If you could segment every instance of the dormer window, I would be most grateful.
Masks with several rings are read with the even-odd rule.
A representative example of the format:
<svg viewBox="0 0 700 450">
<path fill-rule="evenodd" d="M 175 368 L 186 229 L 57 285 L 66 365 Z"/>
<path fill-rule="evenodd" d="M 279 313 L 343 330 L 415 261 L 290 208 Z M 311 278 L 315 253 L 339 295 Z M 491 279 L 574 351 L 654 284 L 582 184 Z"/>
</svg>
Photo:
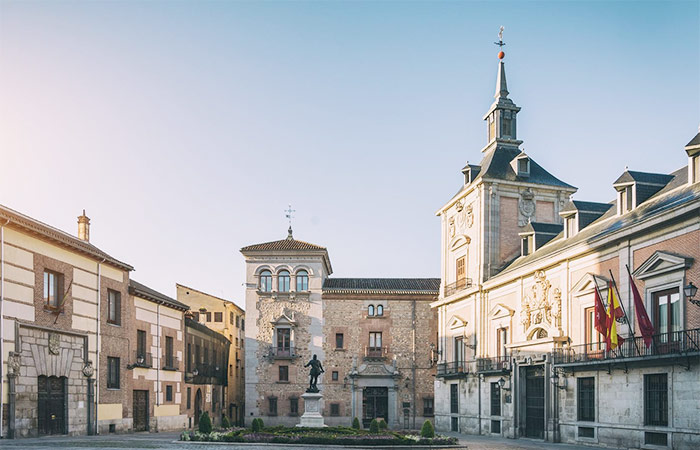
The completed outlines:
<svg viewBox="0 0 700 450">
<path fill-rule="evenodd" d="M 530 254 L 534 251 L 534 234 L 528 234 L 530 235 L 523 236 L 521 240 L 521 256 L 526 256 Z"/>
<path fill-rule="evenodd" d="M 518 160 L 518 173 L 519 175 L 525 173 L 529 174 L 529 159 L 525 158 Z"/>
<path fill-rule="evenodd" d="M 523 151 L 518 156 L 511 161 L 511 166 L 514 172 L 520 177 L 529 177 L 530 173 L 530 159 Z"/>
<path fill-rule="evenodd" d="M 692 184 L 700 182 L 700 132 L 698 132 L 690 142 L 685 146 L 685 150 L 688 156 L 688 182 Z"/>
<path fill-rule="evenodd" d="M 691 184 L 700 182 L 700 154 L 690 158 L 690 167 L 692 168 L 692 172 L 691 177 L 689 177 Z"/>
<path fill-rule="evenodd" d="M 631 183 L 630 185 L 620 187 L 618 193 L 618 214 L 624 214 L 630 211 L 634 208 L 634 187 Z"/>
<path fill-rule="evenodd" d="M 577 216 L 578 215 L 575 214 L 565 217 L 565 238 L 570 238 L 574 236 L 578 231 L 577 222 Z"/>
</svg>

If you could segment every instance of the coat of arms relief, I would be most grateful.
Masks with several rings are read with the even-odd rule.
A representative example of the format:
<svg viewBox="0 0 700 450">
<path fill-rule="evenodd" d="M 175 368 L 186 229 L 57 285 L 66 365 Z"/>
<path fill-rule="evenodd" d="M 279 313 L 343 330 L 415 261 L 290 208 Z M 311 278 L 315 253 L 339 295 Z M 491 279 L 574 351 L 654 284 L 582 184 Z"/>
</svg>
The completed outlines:
<svg viewBox="0 0 700 450">
<path fill-rule="evenodd" d="M 551 285 L 550 281 L 546 279 L 546 275 L 544 271 L 537 271 L 534 277 L 535 281 L 534 285 L 530 288 L 524 297 L 521 308 L 520 317 L 524 332 L 528 334 L 528 339 L 547 337 L 547 330 L 558 330 L 561 334 L 561 290 L 558 288 L 551 289 Z M 532 328 L 537 328 L 537 333 L 528 333 Z"/>
</svg>

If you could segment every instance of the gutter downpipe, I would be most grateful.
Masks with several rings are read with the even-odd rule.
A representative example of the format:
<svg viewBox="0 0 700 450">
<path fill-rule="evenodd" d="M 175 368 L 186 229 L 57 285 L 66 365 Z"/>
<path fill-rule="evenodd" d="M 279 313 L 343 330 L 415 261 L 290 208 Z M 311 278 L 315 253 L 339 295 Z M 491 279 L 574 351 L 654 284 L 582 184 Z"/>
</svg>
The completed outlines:
<svg viewBox="0 0 700 450">
<path fill-rule="evenodd" d="M 96 356 L 97 360 L 95 365 L 96 369 L 95 386 L 95 416 L 94 421 L 95 425 L 94 430 L 96 435 L 100 435 L 98 424 L 98 411 L 99 399 L 100 385 L 99 381 L 100 377 L 100 367 L 101 325 L 101 265 L 107 260 L 104 257 L 97 267 L 98 284 L 97 301 L 97 315 Z"/>
<path fill-rule="evenodd" d="M 157 344 L 158 360 L 158 366 L 156 367 L 157 379 L 157 383 L 155 405 L 160 406 L 161 383 L 160 382 L 160 373 L 162 365 L 161 362 L 161 339 L 160 316 L 160 303 L 157 303 L 157 338 L 158 346 Z M 156 425 L 157 429 L 158 427 L 157 423 Z"/>
<path fill-rule="evenodd" d="M 3 438 L 2 418 L 3 416 L 4 410 L 2 399 L 4 395 L 2 375 L 4 368 L 3 358 L 4 352 L 4 267 L 5 263 L 4 252 L 4 227 L 10 223 L 10 219 L 7 219 L 6 223 L 0 226 L 0 438 Z"/>
</svg>

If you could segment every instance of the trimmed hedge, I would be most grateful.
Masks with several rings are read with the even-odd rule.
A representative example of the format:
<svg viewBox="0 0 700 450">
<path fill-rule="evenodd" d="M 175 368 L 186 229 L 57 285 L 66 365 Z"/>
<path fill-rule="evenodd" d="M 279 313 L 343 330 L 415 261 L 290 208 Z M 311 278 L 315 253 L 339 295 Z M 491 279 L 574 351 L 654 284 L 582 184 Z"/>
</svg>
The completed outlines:
<svg viewBox="0 0 700 450">
<path fill-rule="evenodd" d="M 353 421 L 352 422 L 352 428 L 357 430 L 361 429 L 360 421 L 359 421 L 358 417 L 354 417 Z"/>
<path fill-rule="evenodd" d="M 376 418 L 374 419 L 371 420 L 369 428 L 370 433 L 376 434 L 379 433 L 379 425 L 377 419 Z"/>
<path fill-rule="evenodd" d="M 422 426 L 420 434 L 421 434 L 421 437 L 426 438 L 434 438 L 435 434 L 434 428 L 430 420 L 425 420 L 425 421 Z"/>
<path fill-rule="evenodd" d="M 212 424 L 211 419 L 209 416 L 208 412 L 204 411 L 200 417 L 198 424 L 198 430 L 202 433 L 206 434 L 211 433 L 212 429 Z"/>
</svg>

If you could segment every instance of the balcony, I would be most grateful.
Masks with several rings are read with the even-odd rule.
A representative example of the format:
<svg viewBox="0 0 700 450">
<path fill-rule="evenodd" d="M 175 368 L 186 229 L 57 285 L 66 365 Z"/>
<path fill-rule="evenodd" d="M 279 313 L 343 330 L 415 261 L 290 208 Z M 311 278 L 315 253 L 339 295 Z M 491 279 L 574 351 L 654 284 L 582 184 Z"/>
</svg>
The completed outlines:
<svg viewBox="0 0 700 450">
<path fill-rule="evenodd" d="M 469 362 L 463 361 L 458 361 L 456 362 L 448 362 L 438 363 L 437 368 L 437 372 L 436 376 L 443 378 L 465 378 L 469 372 Z"/>
<path fill-rule="evenodd" d="M 444 294 L 446 298 L 458 292 L 468 288 L 472 287 L 472 278 L 464 278 L 456 281 L 456 282 L 449 284 L 445 286 L 445 292 Z"/>
<path fill-rule="evenodd" d="M 274 359 L 293 359 L 298 357 L 294 347 L 292 346 L 285 347 L 270 347 L 268 356 Z"/>
<path fill-rule="evenodd" d="M 369 361 L 373 360 L 378 361 L 387 359 L 388 355 L 388 347 L 370 347 L 366 346 L 364 349 L 364 360 Z"/>
<path fill-rule="evenodd" d="M 586 344 L 554 349 L 553 356 L 553 365 L 563 367 L 587 366 L 592 365 L 660 361 L 664 359 L 687 358 L 689 363 L 689 357 L 700 357 L 700 329 L 693 329 L 653 335 L 651 345 L 647 348 L 642 337 L 626 338 L 623 344 L 613 350 L 605 350 L 605 344 Z"/>
<path fill-rule="evenodd" d="M 506 356 L 501 357 L 483 358 L 477 359 L 477 373 L 490 373 L 494 374 L 510 372 L 511 368 L 511 364 L 510 357 Z"/>
<path fill-rule="evenodd" d="M 138 350 L 134 352 L 133 360 L 132 358 L 133 363 L 128 367 L 133 368 L 153 368 L 152 361 L 152 354 L 147 352 Z"/>
<path fill-rule="evenodd" d="M 227 385 L 227 375 L 225 369 L 221 366 L 205 363 L 200 364 L 196 364 L 191 373 L 189 372 L 185 374 L 185 381 L 189 383 L 198 384 L 214 384 Z"/>
</svg>

